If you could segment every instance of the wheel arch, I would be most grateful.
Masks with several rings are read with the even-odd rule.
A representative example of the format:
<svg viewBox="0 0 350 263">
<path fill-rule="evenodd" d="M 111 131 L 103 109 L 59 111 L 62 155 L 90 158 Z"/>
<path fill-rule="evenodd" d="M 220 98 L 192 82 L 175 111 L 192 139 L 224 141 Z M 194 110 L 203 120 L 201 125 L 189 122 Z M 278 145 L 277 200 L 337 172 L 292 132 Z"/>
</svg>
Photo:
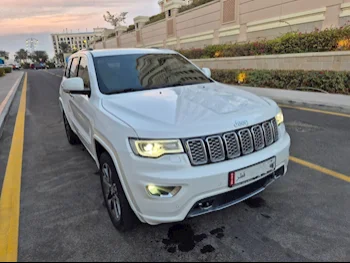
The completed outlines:
<svg viewBox="0 0 350 263">
<path fill-rule="evenodd" d="M 100 165 L 99 160 L 102 153 L 106 152 L 111 158 L 114 164 L 118 174 L 119 179 L 122 185 L 124 192 L 131 207 L 135 214 L 139 219 L 141 222 L 145 222 L 144 221 L 139 215 L 139 209 L 128 185 L 122 169 L 120 165 L 120 161 L 117 154 L 116 150 L 109 146 L 109 143 L 106 143 L 102 138 L 97 135 L 94 135 L 95 153 L 95 160 L 98 168 L 100 169 Z"/>
</svg>

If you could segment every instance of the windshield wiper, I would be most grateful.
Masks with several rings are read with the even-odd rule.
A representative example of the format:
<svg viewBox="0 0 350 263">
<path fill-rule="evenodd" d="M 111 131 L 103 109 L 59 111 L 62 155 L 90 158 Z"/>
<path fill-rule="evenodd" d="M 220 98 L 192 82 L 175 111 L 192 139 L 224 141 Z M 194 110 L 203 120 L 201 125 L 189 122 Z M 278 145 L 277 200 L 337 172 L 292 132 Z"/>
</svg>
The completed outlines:
<svg viewBox="0 0 350 263">
<path fill-rule="evenodd" d="M 142 91 L 141 89 L 129 88 L 127 89 L 122 90 L 118 91 L 115 91 L 107 93 L 106 94 L 110 95 L 123 93 L 134 92 Z"/>
<path fill-rule="evenodd" d="M 198 83 L 200 82 L 186 83 L 181 82 L 173 84 L 168 84 L 163 86 L 152 88 L 150 89 L 159 89 L 164 88 L 175 87 L 184 86 L 193 85 L 206 84 L 208 83 Z"/>
</svg>

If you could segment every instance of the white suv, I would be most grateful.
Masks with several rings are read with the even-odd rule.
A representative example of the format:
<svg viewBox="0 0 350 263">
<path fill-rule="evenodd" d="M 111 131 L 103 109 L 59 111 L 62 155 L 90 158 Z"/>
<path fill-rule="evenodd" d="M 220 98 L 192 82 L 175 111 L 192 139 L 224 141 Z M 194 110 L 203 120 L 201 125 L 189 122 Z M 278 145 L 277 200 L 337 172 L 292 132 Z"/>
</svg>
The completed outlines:
<svg viewBox="0 0 350 263">
<path fill-rule="evenodd" d="M 290 138 L 285 129 L 283 115 L 276 103 L 269 99 L 259 97 L 232 86 L 224 85 L 213 80 L 209 69 L 200 69 L 178 53 L 169 50 L 151 49 L 118 49 L 116 50 L 82 51 L 71 56 L 61 86 L 59 99 L 68 140 L 72 144 L 82 143 L 90 153 L 100 170 L 101 183 L 105 201 L 110 217 L 115 227 L 120 230 L 129 230 L 138 220 L 152 225 L 175 222 L 225 208 L 247 199 L 261 192 L 276 179 L 286 173 L 289 158 Z"/>
</svg>

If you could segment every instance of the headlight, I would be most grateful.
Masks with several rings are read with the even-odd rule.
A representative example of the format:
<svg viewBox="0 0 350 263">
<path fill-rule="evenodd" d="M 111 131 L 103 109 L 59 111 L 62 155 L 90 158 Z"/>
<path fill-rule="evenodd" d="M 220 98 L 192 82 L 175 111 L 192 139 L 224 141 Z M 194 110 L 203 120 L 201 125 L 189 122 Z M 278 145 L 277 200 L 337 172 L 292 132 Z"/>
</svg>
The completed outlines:
<svg viewBox="0 0 350 263">
<path fill-rule="evenodd" d="M 139 140 L 131 139 L 130 141 L 131 147 L 136 155 L 138 155 L 144 157 L 154 158 L 158 158 L 166 154 L 184 153 L 184 150 L 180 140 Z"/>
<path fill-rule="evenodd" d="M 276 116 L 275 118 L 278 126 L 282 124 L 284 121 L 284 116 L 282 110 L 280 110 L 280 111 Z"/>
</svg>

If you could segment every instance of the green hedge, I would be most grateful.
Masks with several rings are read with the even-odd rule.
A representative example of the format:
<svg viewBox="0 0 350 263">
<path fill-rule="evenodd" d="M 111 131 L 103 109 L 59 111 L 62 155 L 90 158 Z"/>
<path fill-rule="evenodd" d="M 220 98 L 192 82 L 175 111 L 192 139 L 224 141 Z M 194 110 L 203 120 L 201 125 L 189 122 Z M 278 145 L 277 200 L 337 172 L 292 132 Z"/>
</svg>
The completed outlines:
<svg viewBox="0 0 350 263">
<path fill-rule="evenodd" d="M 12 71 L 12 68 L 10 67 L 5 67 L 4 70 L 6 74 L 9 73 L 13 72 Z"/>
<path fill-rule="evenodd" d="M 4 68 L 0 68 L 0 77 L 5 76 L 5 72 Z"/>
<path fill-rule="evenodd" d="M 343 50 L 350 50 L 350 26 L 328 29 L 321 31 L 316 28 L 313 32 L 307 33 L 295 32 L 291 32 L 272 40 L 263 40 L 254 42 L 230 44 L 210 45 L 200 49 L 179 50 L 180 53 L 191 59 L 205 58 L 228 57 L 251 56 L 275 54 L 308 53 L 306 52 L 319 52 Z"/>
<path fill-rule="evenodd" d="M 330 93 L 345 94 L 350 95 L 350 72 L 324 71 L 308 71 L 296 70 L 292 71 L 286 70 L 212 70 L 212 77 L 217 81 L 228 84 L 241 84 L 254 87 L 264 87 L 280 89 L 299 90 L 304 90 L 317 89 Z M 239 75 L 242 73 L 246 75 L 243 83 L 239 83 Z"/>
<path fill-rule="evenodd" d="M 192 4 L 186 6 L 182 6 L 179 10 L 179 13 L 184 12 L 188 10 L 192 9 L 201 5 L 214 1 L 215 0 L 194 0 Z"/>
<path fill-rule="evenodd" d="M 147 22 L 146 21 L 146 25 L 147 25 L 157 22 L 166 18 L 165 12 L 158 14 L 149 18 L 151 19 Z"/>
</svg>

